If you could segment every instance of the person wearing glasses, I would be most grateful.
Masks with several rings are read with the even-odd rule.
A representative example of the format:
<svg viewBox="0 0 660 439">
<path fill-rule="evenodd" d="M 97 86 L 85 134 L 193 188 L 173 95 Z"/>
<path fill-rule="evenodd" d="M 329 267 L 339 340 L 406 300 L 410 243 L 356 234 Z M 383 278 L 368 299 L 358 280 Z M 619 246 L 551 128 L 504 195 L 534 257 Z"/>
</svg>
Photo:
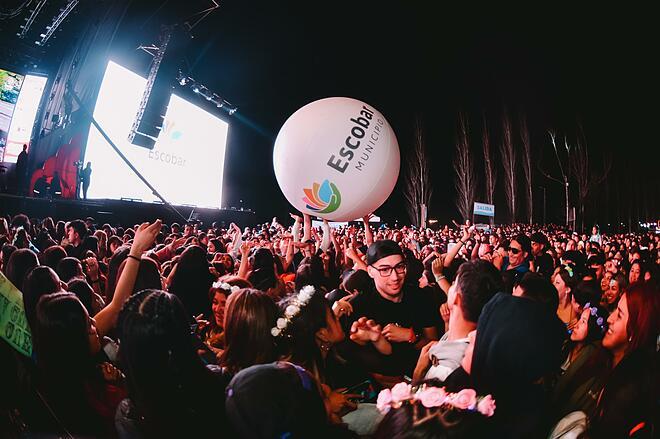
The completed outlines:
<svg viewBox="0 0 660 439">
<path fill-rule="evenodd" d="M 494 265 L 499 268 L 502 274 L 504 282 L 505 292 L 511 294 L 514 286 L 522 277 L 526 273 L 530 271 L 529 259 L 532 250 L 530 238 L 521 233 L 513 238 L 510 242 L 507 251 L 507 257 L 497 256 L 493 261 Z"/>
<path fill-rule="evenodd" d="M 437 340 L 438 336 L 436 328 L 439 320 L 437 309 L 430 297 L 411 284 L 404 284 L 406 276 L 406 263 L 402 249 L 396 242 L 389 240 L 379 240 L 369 246 L 366 257 L 367 271 L 373 282 L 368 288 L 361 292 L 352 302 L 353 311 L 350 316 L 343 317 L 342 323 L 350 337 L 339 350 L 346 360 L 353 361 L 372 374 L 383 383 L 394 377 L 411 376 L 421 349 L 432 340 Z"/>
</svg>

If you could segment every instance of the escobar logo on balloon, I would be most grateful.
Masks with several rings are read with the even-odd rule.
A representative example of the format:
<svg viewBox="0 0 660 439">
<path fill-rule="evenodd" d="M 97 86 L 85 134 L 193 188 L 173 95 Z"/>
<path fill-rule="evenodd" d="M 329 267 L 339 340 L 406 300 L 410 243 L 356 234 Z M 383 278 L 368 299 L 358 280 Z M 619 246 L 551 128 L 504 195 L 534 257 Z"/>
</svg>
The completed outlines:
<svg viewBox="0 0 660 439">
<path fill-rule="evenodd" d="M 325 179 L 322 184 L 314 182 L 311 189 L 307 188 L 304 189 L 305 196 L 303 200 L 306 204 L 308 209 L 321 214 L 331 213 L 337 210 L 341 203 L 341 195 L 336 185 Z"/>
<path fill-rule="evenodd" d="M 364 140 L 374 115 L 374 111 L 366 106 L 363 106 L 360 112 L 360 116 L 356 118 L 351 118 L 350 121 L 354 124 L 349 135 L 340 149 L 338 153 L 340 157 L 336 157 L 333 153 L 330 157 L 326 165 L 341 173 L 344 173 L 355 156 L 356 151 Z M 367 145 L 361 158 L 363 160 L 368 160 L 369 156 L 380 134 L 380 129 L 385 122 L 379 119 L 376 128 L 379 133 L 372 133 Z M 356 168 L 360 171 L 364 163 L 360 162 Z"/>
</svg>

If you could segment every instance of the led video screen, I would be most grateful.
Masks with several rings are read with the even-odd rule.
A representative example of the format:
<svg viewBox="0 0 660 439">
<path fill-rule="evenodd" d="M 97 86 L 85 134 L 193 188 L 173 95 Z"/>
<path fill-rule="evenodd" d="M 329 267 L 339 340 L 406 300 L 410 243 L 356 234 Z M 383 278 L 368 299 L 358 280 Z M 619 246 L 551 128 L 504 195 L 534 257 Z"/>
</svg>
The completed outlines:
<svg viewBox="0 0 660 439">
<path fill-rule="evenodd" d="M 138 108 L 146 83 L 146 79 L 111 61 L 106 70 L 94 111 L 95 119 L 127 158 L 167 201 L 174 204 L 213 208 L 221 208 L 224 163 L 228 126 L 226 122 L 176 95 L 171 95 L 163 126 L 153 150 L 130 144 L 127 138 Z M 101 199 L 128 199 L 150 202 L 158 201 L 147 186 L 135 175 L 103 138 L 98 130 L 92 125 L 89 133 L 84 162 L 91 162 L 92 172 L 88 198 Z"/>
<path fill-rule="evenodd" d="M 11 121 L 3 161 L 10 163 L 16 163 L 18 156 L 22 150 L 24 144 L 30 146 L 30 142 L 34 124 L 37 113 L 43 92 L 47 82 L 47 78 L 43 76 L 30 75 L 26 75 L 19 95 L 17 100 Z"/>
<path fill-rule="evenodd" d="M 21 88 L 24 76 L 19 74 L 2 69 L 0 69 L 0 147 L 4 147 L 7 143 L 10 126 L 11 121 Z"/>
</svg>

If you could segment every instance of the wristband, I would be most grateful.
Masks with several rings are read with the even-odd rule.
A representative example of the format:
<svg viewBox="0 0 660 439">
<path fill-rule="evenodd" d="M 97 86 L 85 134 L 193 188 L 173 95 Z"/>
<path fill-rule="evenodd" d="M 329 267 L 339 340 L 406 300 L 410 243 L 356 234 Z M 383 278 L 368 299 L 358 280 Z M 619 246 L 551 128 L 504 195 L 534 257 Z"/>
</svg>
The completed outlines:
<svg viewBox="0 0 660 439">
<path fill-rule="evenodd" d="M 133 259 L 139 262 L 141 261 L 141 258 L 138 257 L 130 254 L 126 257 L 132 259 Z"/>
<path fill-rule="evenodd" d="M 410 335 L 408 341 L 408 343 L 415 343 L 416 339 L 417 338 L 413 328 L 410 328 Z"/>
<path fill-rule="evenodd" d="M 436 281 L 438 282 L 444 279 L 446 279 L 446 276 L 442 275 L 438 275 L 440 276 L 435 276 Z"/>
</svg>

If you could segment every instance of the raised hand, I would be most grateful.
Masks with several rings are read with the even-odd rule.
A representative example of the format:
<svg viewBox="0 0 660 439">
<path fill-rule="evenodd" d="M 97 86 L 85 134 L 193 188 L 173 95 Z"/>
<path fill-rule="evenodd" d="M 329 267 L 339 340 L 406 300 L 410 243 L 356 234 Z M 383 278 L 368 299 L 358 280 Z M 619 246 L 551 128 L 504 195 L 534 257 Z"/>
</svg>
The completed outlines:
<svg viewBox="0 0 660 439">
<path fill-rule="evenodd" d="M 377 342 L 381 337 L 381 327 L 373 320 L 368 319 L 365 317 L 361 317 L 352 324 L 350 332 L 350 339 L 360 344 L 365 344 L 369 342 Z"/>
<path fill-rule="evenodd" d="M 434 277 L 437 277 L 442 276 L 443 271 L 444 267 L 444 257 L 443 255 L 439 255 L 436 259 L 434 259 L 431 266 Z"/>
<path fill-rule="evenodd" d="M 355 298 L 360 293 L 355 289 L 354 292 L 338 300 L 333 304 L 332 309 L 335 314 L 338 318 L 342 317 L 344 315 L 351 315 L 353 311 L 353 306 L 352 308 L 351 300 Z"/>
<path fill-rule="evenodd" d="M 140 255 L 151 247 L 154 241 L 161 228 L 162 224 L 160 218 L 151 224 L 147 222 L 141 224 L 136 230 L 132 246 L 132 251 Z"/>
</svg>

